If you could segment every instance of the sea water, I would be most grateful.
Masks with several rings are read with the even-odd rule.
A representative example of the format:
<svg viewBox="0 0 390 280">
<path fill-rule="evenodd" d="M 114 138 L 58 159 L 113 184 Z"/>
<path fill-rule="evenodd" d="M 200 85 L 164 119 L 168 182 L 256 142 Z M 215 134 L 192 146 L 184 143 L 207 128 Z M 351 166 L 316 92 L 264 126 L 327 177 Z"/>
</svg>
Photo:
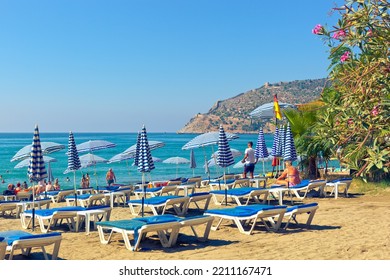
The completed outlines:
<svg viewBox="0 0 390 280">
<path fill-rule="evenodd" d="M 18 162 L 10 162 L 11 158 L 23 147 L 32 143 L 33 133 L 0 133 L 0 174 L 4 180 L 4 184 L 0 182 L 0 187 L 1 193 L 9 183 L 15 184 L 18 182 L 29 181 L 27 175 L 27 167 L 19 169 L 14 168 Z M 194 149 L 195 158 L 197 166 L 195 169 L 191 169 L 188 164 L 169 164 L 161 162 L 155 162 L 155 168 L 150 174 L 146 174 L 146 180 L 167 180 L 179 177 L 184 177 L 201 176 L 206 179 L 209 175 L 205 173 L 205 159 L 210 160 L 213 152 L 217 151 L 217 145 L 207 146 L 208 147 Z M 129 160 L 110 164 L 104 163 L 76 171 L 76 182 L 79 187 L 82 174 L 89 173 L 92 186 L 103 186 L 106 184 L 105 175 L 109 168 L 112 168 L 117 177 L 117 182 L 126 184 L 141 181 L 141 174 L 133 164 L 133 159 Z M 90 140 L 105 140 L 116 144 L 117 147 L 100 150 L 92 153 L 108 160 L 115 155 L 120 153 L 136 143 L 137 133 L 74 133 L 75 141 L 77 145 Z M 162 141 L 166 146 L 151 151 L 152 156 L 164 160 L 170 157 L 179 157 L 190 158 L 190 150 L 181 150 L 186 143 L 198 135 L 196 134 L 156 133 L 148 133 L 148 140 Z M 67 167 L 67 159 L 68 133 L 40 133 L 41 142 L 54 142 L 65 145 L 65 149 L 48 155 L 58 161 L 50 163 L 54 179 L 58 177 L 61 188 L 69 188 L 73 187 L 73 173 L 63 174 Z M 233 140 L 229 142 L 230 147 L 238 150 L 243 154 L 249 141 L 253 142 L 255 147 L 257 139 L 257 134 L 241 134 L 238 139 Z M 211 178 L 224 174 L 224 170 L 215 165 L 209 168 Z M 273 134 L 265 134 L 265 139 L 267 147 L 272 148 Z M 232 166 L 225 170 L 230 173 L 241 173 L 243 168 L 234 168 Z M 261 174 L 263 169 L 262 163 L 258 163 L 256 166 L 255 174 Z M 265 162 L 265 170 L 272 171 L 271 162 Z M 241 161 L 243 155 L 235 158 L 235 162 Z M 79 153 L 80 156 L 86 153 Z"/>
</svg>

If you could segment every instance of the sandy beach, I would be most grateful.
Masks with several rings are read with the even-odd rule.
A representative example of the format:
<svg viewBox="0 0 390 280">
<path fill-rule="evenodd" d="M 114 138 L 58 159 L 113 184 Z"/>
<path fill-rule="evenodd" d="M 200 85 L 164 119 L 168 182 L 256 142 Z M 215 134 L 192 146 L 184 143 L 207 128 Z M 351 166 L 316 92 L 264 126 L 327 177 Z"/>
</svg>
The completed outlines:
<svg viewBox="0 0 390 280">
<path fill-rule="evenodd" d="M 285 231 L 280 231 L 276 233 L 267 232 L 263 226 L 259 225 L 251 236 L 239 233 L 238 229 L 229 222 L 224 222 L 221 228 L 217 231 L 211 231 L 208 242 L 199 242 L 186 231 L 180 235 L 176 246 L 171 248 L 162 248 L 156 236 L 152 235 L 142 243 L 143 250 L 136 252 L 132 252 L 126 249 L 119 235 L 115 236 L 113 242 L 108 245 L 104 245 L 100 243 L 97 231 L 92 231 L 89 236 L 82 231 L 77 233 L 71 232 L 66 228 L 59 229 L 63 237 L 59 255 L 59 259 L 70 260 L 123 260 L 127 259 L 144 260 L 161 260 L 166 259 L 189 260 L 224 259 L 253 260 L 259 259 L 270 260 L 390 260 L 390 190 L 386 189 L 373 193 L 358 193 L 352 186 L 349 199 L 342 196 L 337 199 L 331 198 L 306 198 L 304 203 L 319 202 L 319 208 L 315 216 L 310 229 L 293 225 Z M 22 230 L 20 219 L 0 217 L 0 231 L 11 230 Z M 127 219 L 132 218 L 129 208 L 114 207 L 110 220 Z M 42 253 L 36 251 L 28 258 L 18 255 L 17 259 L 43 259 Z M 303 222 L 307 219 L 302 215 L 298 220 Z M 217 208 L 212 201 L 209 208 Z M 37 228 L 36 233 L 40 232 Z"/>
</svg>

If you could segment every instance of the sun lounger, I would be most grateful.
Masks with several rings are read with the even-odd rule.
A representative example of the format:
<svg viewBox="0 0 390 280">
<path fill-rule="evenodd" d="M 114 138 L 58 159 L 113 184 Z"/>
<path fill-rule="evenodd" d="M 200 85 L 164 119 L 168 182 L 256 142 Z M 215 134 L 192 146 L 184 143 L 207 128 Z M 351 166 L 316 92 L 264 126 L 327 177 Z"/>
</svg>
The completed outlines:
<svg viewBox="0 0 390 280">
<path fill-rule="evenodd" d="M 125 206 L 127 201 L 130 199 L 130 196 L 133 192 L 133 188 L 129 187 L 125 187 L 127 188 L 119 188 L 115 190 L 106 192 L 104 192 L 104 195 L 106 199 L 106 203 L 107 205 L 109 201 L 110 206 L 113 207 L 116 199 L 118 204 L 123 203 L 123 206 Z"/>
<path fill-rule="evenodd" d="M 162 215 L 160 216 L 153 216 L 140 218 L 136 218 L 129 220 L 123 220 L 97 223 L 100 240 L 102 244 L 108 244 L 111 240 L 113 233 L 119 233 L 121 234 L 127 249 L 135 251 L 139 249 L 141 241 L 145 238 L 148 233 L 157 231 L 160 242 L 163 247 L 170 247 L 176 245 L 177 239 L 180 229 L 187 227 L 191 228 L 192 232 L 199 241 L 207 241 L 214 217 L 208 216 L 198 216 L 183 218 L 171 215 Z M 203 234 L 198 234 L 196 227 L 205 225 Z M 133 247 L 131 244 L 129 236 L 133 236 Z M 108 238 L 106 238 L 105 230 L 108 233 Z"/>
<path fill-rule="evenodd" d="M 14 256 L 15 250 L 21 249 L 23 255 L 30 255 L 32 248 L 41 248 L 43 252 L 45 259 L 47 260 L 49 259 L 45 249 L 46 246 L 54 245 L 53 251 L 51 255 L 51 259 L 53 260 L 57 259 L 58 254 L 62 238 L 61 233 L 33 234 L 22 231 L 17 230 L 11 231 L 0 232 L 0 240 L 3 239 L 3 242 L 0 242 L 0 259 L 4 259 L 4 253 L 2 258 L 2 251 L 6 248 L 9 252 L 9 260 L 12 260 Z"/>
<path fill-rule="evenodd" d="M 194 193 L 189 195 L 189 199 L 188 208 L 190 207 L 192 203 L 195 204 L 196 208 L 201 211 L 205 211 L 209 208 L 208 207 L 212 196 L 213 195 L 207 192 L 203 192 L 199 193 Z M 202 202 L 200 201 L 204 201 L 204 206 L 202 207 L 200 207 L 199 202 Z"/>
<path fill-rule="evenodd" d="M 81 221 L 85 221 L 86 227 L 86 234 L 88 234 L 90 229 L 90 222 L 95 222 L 100 219 L 104 218 L 109 220 L 111 209 L 109 206 L 95 206 L 86 208 L 79 206 L 71 206 L 48 209 L 39 209 L 35 210 L 35 217 L 40 227 L 41 231 L 45 233 L 49 231 L 53 226 L 58 226 L 65 220 L 69 228 L 69 230 L 77 232 L 79 230 Z M 21 214 L 21 223 L 23 228 L 26 229 L 30 227 L 32 220 L 32 210 L 28 210 Z"/>
<path fill-rule="evenodd" d="M 306 223 L 306 227 L 309 228 L 316 212 L 318 208 L 318 203 L 312 203 L 308 204 L 305 204 L 288 207 L 286 213 L 284 214 L 284 218 L 288 218 L 288 220 L 285 225 L 284 229 L 286 229 L 291 221 L 292 219 L 297 225 L 298 223 L 296 216 L 298 215 L 307 213 L 309 215 L 307 220 Z"/>
<path fill-rule="evenodd" d="M 113 233 L 119 233 L 121 234 L 126 247 L 128 250 L 137 251 L 140 247 L 141 240 L 145 238 L 148 233 L 153 232 L 157 232 L 160 242 L 163 247 L 171 247 L 173 242 L 176 240 L 181 226 L 176 217 L 169 215 L 163 215 L 159 216 L 153 216 L 140 218 L 136 218 L 129 220 L 98 222 L 97 226 L 101 244 L 106 244 L 110 243 Z M 133 246 L 130 241 L 129 235 L 133 237 Z M 106 239 L 105 231 L 109 231 L 108 237 Z"/>
<path fill-rule="evenodd" d="M 248 178 L 242 178 L 238 179 L 227 179 L 226 182 L 223 180 L 212 182 L 209 184 L 211 190 L 217 190 L 232 189 L 237 188 L 248 187 L 250 184 L 250 182 Z"/>
<path fill-rule="evenodd" d="M 29 200 L 32 195 L 32 193 L 31 192 L 21 191 L 17 193 L 16 196 L 16 200 Z"/>
<path fill-rule="evenodd" d="M 343 178 L 335 180 L 334 180 L 327 182 L 321 191 L 324 196 L 326 196 L 326 190 L 327 188 L 331 188 L 331 190 L 329 196 L 330 196 L 334 195 L 336 200 L 338 197 L 338 196 L 341 187 L 344 187 L 344 194 L 347 198 L 348 196 L 348 190 L 352 182 L 352 178 Z"/>
<path fill-rule="evenodd" d="M 255 200 L 256 203 L 260 203 L 259 197 L 264 196 L 262 203 L 264 203 L 267 201 L 269 192 L 268 189 L 262 188 L 242 187 L 244 188 L 238 188 L 230 189 L 225 191 L 225 190 L 210 191 L 213 197 L 214 203 L 217 205 L 221 205 L 225 202 L 225 199 L 231 199 L 239 205 L 243 205 L 242 204 L 241 200 L 244 199 L 244 205 L 248 205 L 251 199 Z M 221 198 L 220 202 L 217 198 Z"/>
<path fill-rule="evenodd" d="M 78 204 L 83 207 L 88 207 L 96 205 L 105 205 L 106 203 L 106 198 L 104 194 L 83 194 L 81 195 L 77 195 L 77 204 Z M 65 198 L 67 205 L 70 206 L 73 204 L 75 204 L 76 196 L 72 195 L 65 197 Z"/>
<path fill-rule="evenodd" d="M 53 203 L 58 203 L 64 201 L 65 201 L 65 197 L 70 195 L 74 194 L 74 190 L 63 190 L 59 191 L 50 191 L 46 193 L 46 196 L 50 198 L 51 198 Z"/>
<path fill-rule="evenodd" d="M 4 238 L 2 237 L 0 237 L 0 261 L 3 260 L 4 260 L 5 256 L 6 249 L 7 247 L 7 243 L 4 242 Z"/>
<path fill-rule="evenodd" d="M 78 195 L 87 194 L 93 194 L 95 193 L 95 189 L 91 187 L 87 188 L 80 188 L 76 189 L 76 191 Z"/>
<path fill-rule="evenodd" d="M 137 199 L 139 199 L 146 194 L 146 198 L 149 194 L 149 196 L 154 197 L 173 194 L 176 190 L 176 185 L 171 185 L 169 186 L 158 187 L 152 188 L 145 188 L 145 190 L 141 189 L 138 189 L 134 191 L 134 193 Z"/>
<path fill-rule="evenodd" d="M 287 207 L 285 206 L 278 206 L 259 204 L 253 204 L 255 205 L 239 206 L 233 208 L 215 209 L 209 210 L 205 212 L 205 215 L 210 215 L 219 218 L 219 220 L 216 226 L 211 228 L 213 230 L 217 230 L 221 224 L 224 219 L 229 220 L 234 222 L 238 228 L 240 232 L 248 235 L 252 234 L 253 231 L 259 219 L 264 225 L 268 231 L 277 231 L 280 226 L 285 212 Z M 277 215 L 278 217 L 276 223 L 272 222 L 269 227 L 268 223 L 267 225 L 268 218 L 271 218 Z M 244 229 L 244 226 L 248 226 L 251 224 L 248 230 Z"/>
<path fill-rule="evenodd" d="M 202 180 L 203 179 L 199 176 L 200 177 L 194 177 L 188 178 L 188 180 L 184 183 L 189 184 L 196 184 L 194 185 L 198 188 L 200 188 Z"/>
<path fill-rule="evenodd" d="M 20 211 L 19 205 L 20 201 L 19 200 L 15 200 L 13 201 L 0 201 L 0 212 L 3 216 L 8 215 L 10 216 L 15 215 L 15 217 L 17 217 Z"/>
<path fill-rule="evenodd" d="M 286 189 L 288 193 L 290 196 L 292 204 L 293 202 L 292 198 L 294 197 L 294 196 L 300 200 L 303 200 L 311 190 L 318 189 L 319 192 L 325 186 L 326 182 L 325 180 L 318 180 L 310 181 L 304 180 L 299 184 L 295 186 L 292 186 Z"/>
<path fill-rule="evenodd" d="M 189 197 L 176 196 L 159 196 L 157 197 L 153 197 L 144 199 L 144 207 L 147 207 L 151 209 L 154 215 L 163 215 L 169 207 L 172 207 L 177 215 L 184 216 L 188 208 Z M 131 200 L 127 202 L 133 215 L 138 215 L 142 210 L 141 208 L 142 204 L 142 200 Z M 136 211 L 136 207 L 138 207 L 138 211 Z"/>
</svg>

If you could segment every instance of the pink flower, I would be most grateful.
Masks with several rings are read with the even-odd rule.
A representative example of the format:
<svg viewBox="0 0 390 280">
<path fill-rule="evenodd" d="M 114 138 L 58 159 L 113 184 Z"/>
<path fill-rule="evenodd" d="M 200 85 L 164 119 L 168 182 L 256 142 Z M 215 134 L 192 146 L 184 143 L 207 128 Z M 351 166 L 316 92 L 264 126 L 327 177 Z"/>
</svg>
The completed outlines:
<svg viewBox="0 0 390 280">
<path fill-rule="evenodd" d="M 352 54 L 348 51 L 347 51 L 340 57 L 340 61 L 343 62 L 347 61 L 350 57 L 350 54 Z"/>
<path fill-rule="evenodd" d="M 379 114 L 379 110 L 378 106 L 374 106 L 372 112 L 371 110 L 371 115 L 376 116 L 380 115 Z"/>
<path fill-rule="evenodd" d="M 312 28 L 312 33 L 318 35 L 324 34 L 323 33 L 323 26 L 319 24 L 317 24 L 314 28 L 313 30 Z"/>
<path fill-rule="evenodd" d="M 354 123 L 352 118 L 349 118 L 347 122 L 349 124 L 347 125 L 352 125 Z"/>
<path fill-rule="evenodd" d="M 345 38 L 344 37 L 346 36 L 346 32 L 344 30 L 340 30 L 336 32 L 335 32 L 332 37 L 335 39 Z"/>
<path fill-rule="evenodd" d="M 372 31 L 370 28 L 367 33 L 367 36 L 370 37 L 373 35 Z"/>
</svg>

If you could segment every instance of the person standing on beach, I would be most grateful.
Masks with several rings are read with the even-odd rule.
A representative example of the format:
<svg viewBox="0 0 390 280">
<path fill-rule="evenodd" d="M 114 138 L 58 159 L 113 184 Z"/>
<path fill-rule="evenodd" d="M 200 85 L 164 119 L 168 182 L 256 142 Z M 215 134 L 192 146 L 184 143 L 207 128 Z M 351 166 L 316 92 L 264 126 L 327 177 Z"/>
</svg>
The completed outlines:
<svg viewBox="0 0 390 280">
<path fill-rule="evenodd" d="M 90 188 L 90 177 L 88 173 L 87 172 L 85 177 L 86 181 L 86 188 Z"/>
<path fill-rule="evenodd" d="M 243 159 L 242 158 L 242 163 L 245 163 L 244 166 L 243 178 L 247 178 L 247 174 L 249 171 L 250 175 L 250 178 L 254 179 L 253 178 L 253 177 L 255 165 L 257 161 L 255 157 L 255 152 L 253 148 L 253 142 L 249 141 L 247 145 L 247 149 L 245 151 L 245 155 Z"/>
<path fill-rule="evenodd" d="M 113 184 L 115 181 L 116 183 L 116 177 L 112 169 L 113 168 L 110 168 L 106 175 L 106 179 L 108 186 L 112 186 L 110 185 Z"/>
</svg>

